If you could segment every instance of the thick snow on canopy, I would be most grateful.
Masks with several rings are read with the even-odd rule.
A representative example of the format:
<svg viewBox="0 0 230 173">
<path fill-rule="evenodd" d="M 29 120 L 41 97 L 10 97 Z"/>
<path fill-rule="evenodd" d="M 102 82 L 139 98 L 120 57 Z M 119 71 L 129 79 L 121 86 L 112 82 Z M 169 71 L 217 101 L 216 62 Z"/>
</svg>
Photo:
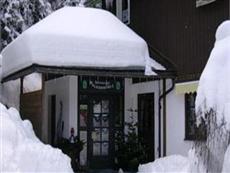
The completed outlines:
<svg viewBox="0 0 230 173">
<path fill-rule="evenodd" d="M 73 172 L 70 163 L 70 158 L 61 152 L 61 150 L 52 148 L 50 145 L 45 145 L 36 137 L 31 123 L 27 120 L 22 120 L 17 110 L 13 108 L 8 109 L 0 103 L 0 165 L 0 172 L 67 172 Z"/>
<path fill-rule="evenodd" d="M 19 70 L 34 64 L 53 66 L 78 67 L 89 67 L 112 68 L 145 69 L 145 73 L 148 75 L 152 75 L 156 74 L 151 69 L 164 70 L 165 68 L 149 57 L 148 47 L 145 41 L 139 36 L 115 17 L 112 13 L 99 9 L 76 7 L 65 7 L 53 13 L 24 32 L 2 51 L 3 59 L 3 78 Z"/>
<path fill-rule="evenodd" d="M 218 28 L 216 34 L 216 40 L 215 44 L 205 68 L 201 76 L 199 83 L 196 102 L 196 108 L 197 114 L 203 116 L 211 109 L 215 111 L 217 116 L 217 122 L 220 123 L 224 118 L 227 123 L 229 128 L 230 118 L 230 80 L 229 76 L 230 72 L 230 21 L 224 21 Z"/>
</svg>

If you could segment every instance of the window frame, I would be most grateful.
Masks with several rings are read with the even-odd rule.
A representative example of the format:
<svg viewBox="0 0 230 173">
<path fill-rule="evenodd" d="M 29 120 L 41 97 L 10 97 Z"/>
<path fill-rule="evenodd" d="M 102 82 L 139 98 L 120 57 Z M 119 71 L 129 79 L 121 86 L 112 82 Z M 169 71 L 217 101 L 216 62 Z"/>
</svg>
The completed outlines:
<svg viewBox="0 0 230 173">
<path fill-rule="evenodd" d="M 130 23 L 130 0 L 125 0 L 127 4 L 127 8 L 125 9 L 124 10 L 123 3 L 124 5 L 124 0 L 111 0 L 112 5 L 112 9 L 111 10 L 107 9 L 105 4 L 106 2 L 106 0 L 102 0 L 102 8 L 111 12 L 115 15 L 116 15 L 118 19 L 122 21 L 124 24 L 129 25 Z"/>
<path fill-rule="evenodd" d="M 190 99 L 188 98 L 192 95 L 194 97 L 196 97 L 196 92 L 192 93 L 185 93 L 184 98 L 186 99 L 184 100 L 185 106 L 185 140 L 193 140 L 195 139 L 195 135 L 190 135 L 189 130 L 189 124 L 190 126 L 189 120 L 189 116 L 191 116 L 191 110 L 192 108 L 190 104 L 189 105 Z M 195 101 L 195 98 L 194 99 Z M 193 108 L 194 110 L 194 107 Z"/>
<path fill-rule="evenodd" d="M 202 119 L 202 124 L 198 127 L 196 123 L 195 105 L 195 102 L 197 94 L 198 93 L 194 92 L 192 93 L 186 93 L 184 94 L 185 112 L 185 138 L 184 140 L 190 141 L 194 141 L 194 140 L 198 141 L 202 141 L 206 140 L 206 131 L 207 129 L 204 121 Z M 190 122 L 189 121 L 189 116 L 191 116 L 192 115 L 191 110 L 194 109 L 194 115 L 195 121 L 193 123 L 195 124 L 193 124 Z M 192 124 L 195 132 L 191 135 L 189 132 L 189 125 L 190 125 Z M 191 95 L 193 96 L 194 104 L 193 102 L 192 107 L 190 103 L 189 104 Z M 200 133 L 203 132 L 205 133 Z"/>
</svg>

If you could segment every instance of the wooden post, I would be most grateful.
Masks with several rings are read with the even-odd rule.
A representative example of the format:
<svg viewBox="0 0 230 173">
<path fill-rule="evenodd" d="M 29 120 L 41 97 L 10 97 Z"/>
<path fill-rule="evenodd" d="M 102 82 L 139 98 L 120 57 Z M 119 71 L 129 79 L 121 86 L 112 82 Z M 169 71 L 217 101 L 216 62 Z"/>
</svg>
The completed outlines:
<svg viewBox="0 0 230 173">
<path fill-rule="evenodd" d="M 19 110 L 20 114 L 22 109 L 21 107 L 22 105 L 21 101 L 22 103 L 22 98 L 23 92 L 24 82 L 23 84 L 24 77 L 21 77 L 20 80 L 20 88 L 19 101 Z M 22 116 L 24 115 L 20 115 Z M 22 118 L 23 118 L 24 117 L 22 117 Z"/>
<path fill-rule="evenodd" d="M 45 119 L 46 115 L 45 116 L 46 111 L 45 110 L 46 107 L 45 102 L 46 104 L 45 97 L 45 81 L 46 77 L 44 73 L 41 73 L 41 97 L 42 95 L 41 103 L 42 101 L 41 106 L 41 118 L 42 116 L 41 121 L 41 140 L 44 142 L 48 142 L 48 137 L 46 137 L 44 133 L 48 133 L 48 124 L 45 124 L 46 121 L 47 123 L 48 119 Z"/>
<path fill-rule="evenodd" d="M 23 87 L 24 84 L 23 83 L 24 77 L 21 77 L 20 80 L 20 95 L 24 94 L 23 93 L 23 89 L 24 85 Z"/>
</svg>

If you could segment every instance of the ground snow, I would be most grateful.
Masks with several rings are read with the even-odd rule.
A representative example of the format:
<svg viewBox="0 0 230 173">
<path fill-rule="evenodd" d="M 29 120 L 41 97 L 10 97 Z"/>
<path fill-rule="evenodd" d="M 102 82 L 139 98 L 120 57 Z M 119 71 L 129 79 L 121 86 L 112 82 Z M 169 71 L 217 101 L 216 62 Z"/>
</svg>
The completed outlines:
<svg viewBox="0 0 230 173">
<path fill-rule="evenodd" d="M 229 128 L 230 120 L 230 80 L 228 80 L 228 76 L 230 73 L 230 21 L 224 21 L 218 28 L 216 34 L 216 41 L 213 49 L 210 55 L 209 59 L 203 72 L 200 79 L 197 93 L 196 104 L 196 111 L 198 115 L 205 117 L 205 113 L 212 109 L 216 112 L 217 116 L 217 123 L 221 123 L 224 118 L 227 123 Z"/>
<path fill-rule="evenodd" d="M 140 165 L 138 169 L 138 173 L 162 173 L 171 172 L 184 173 L 188 173 L 190 169 L 189 162 L 188 158 L 178 155 L 174 155 L 170 156 L 158 159 L 153 162 L 146 164 Z"/>
<path fill-rule="evenodd" d="M 61 150 L 52 148 L 51 146 L 43 144 L 35 135 L 31 122 L 27 120 L 21 120 L 20 116 L 17 110 L 13 108 L 8 109 L 0 103 L 0 150 L 0 172 L 73 172 L 70 163 L 70 158 L 61 152 Z"/>
</svg>

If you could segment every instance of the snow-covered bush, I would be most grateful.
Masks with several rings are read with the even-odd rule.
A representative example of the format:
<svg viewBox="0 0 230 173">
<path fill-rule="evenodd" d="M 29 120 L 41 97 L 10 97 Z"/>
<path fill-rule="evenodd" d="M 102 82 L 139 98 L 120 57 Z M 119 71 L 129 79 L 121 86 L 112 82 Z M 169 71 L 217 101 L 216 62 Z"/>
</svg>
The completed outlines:
<svg viewBox="0 0 230 173">
<path fill-rule="evenodd" d="M 200 143 L 195 146 L 197 156 L 199 159 L 199 163 L 204 164 L 206 168 L 206 172 L 221 172 L 224 159 L 224 154 L 229 144 L 230 124 L 230 81 L 228 75 L 230 72 L 230 21 L 226 21 L 219 26 L 216 33 L 216 40 L 215 44 L 205 68 L 201 76 L 198 89 L 196 103 L 196 110 L 198 118 L 202 117 L 206 119 L 207 127 L 207 141 L 204 143 Z"/>
<path fill-rule="evenodd" d="M 3 47 L 4 47 L 17 37 L 23 31 L 49 14 L 53 11 L 52 10 L 50 4 L 47 0 L 1 0 L 0 3 L 0 11 L 1 33 L 1 42 Z"/>
<path fill-rule="evenodd" d="M 73 172 L 70 163 L 70 158 L 65 155 L 58 149 L 53 148 L 49 145 L 44 144 L 36 137 L 31 123 L 27 120 L 22 120 L 17 110 L 13 108 L 8 109 L 0 103 L 0 123 L 1 121 L 0 130 L 0 168 L 1 172 L 67 172 Z"/>
</svg>

